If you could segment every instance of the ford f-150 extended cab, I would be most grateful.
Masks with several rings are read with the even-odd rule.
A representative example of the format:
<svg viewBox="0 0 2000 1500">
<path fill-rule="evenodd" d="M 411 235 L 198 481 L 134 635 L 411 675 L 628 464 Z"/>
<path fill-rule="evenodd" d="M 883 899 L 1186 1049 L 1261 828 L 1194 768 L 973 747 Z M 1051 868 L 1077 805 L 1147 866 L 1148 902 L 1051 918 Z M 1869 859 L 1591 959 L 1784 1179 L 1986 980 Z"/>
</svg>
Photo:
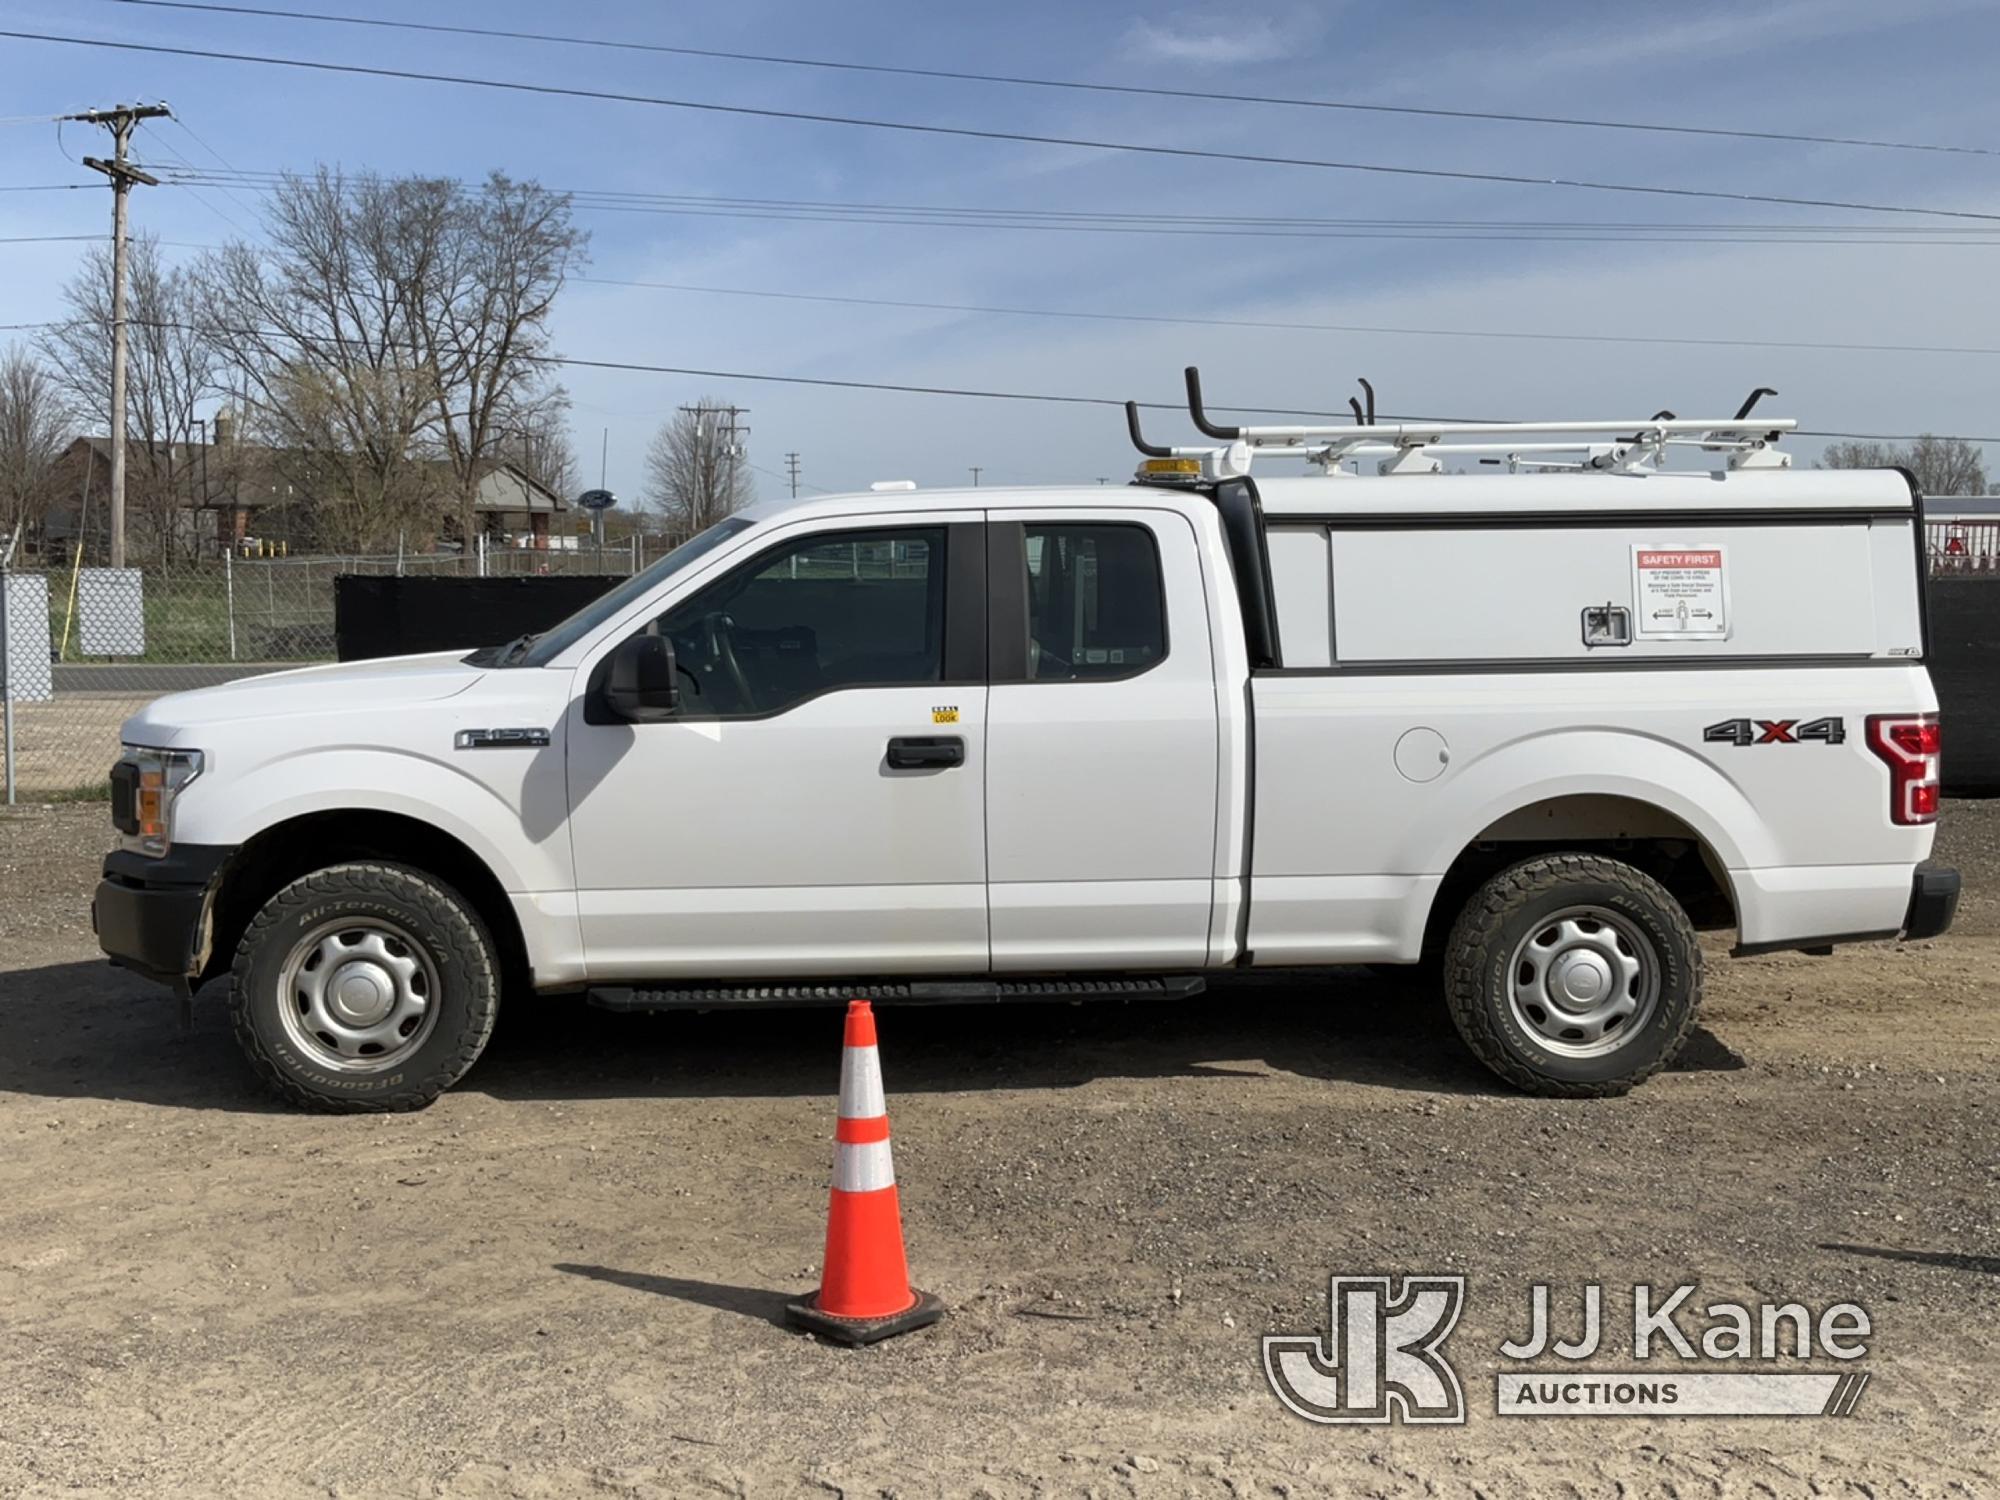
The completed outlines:
<svg viewBox="0 0 2000 1500">
<path fill-rule="evenodd" d="M 257 1070 L 294 1102 L 331 1109 L 419 1107 L 473 1066 L 501 1003 L 576 992 L 615 1007 L 1191 993 L 1217 970 L 1428 964 L 1471 1050 L 1517 1086 L 1551 1094 L 1617 1093 L 1667 1064 L 1693 1021 L 1703 976 L 1695 926 L 1734 927 L 1738 954 L 1941 932 L 1951 920 L 1958 876 L 1926 868 L 1940 791 L 1938 706 L 1926 673 L 1920 502 L 1901 471 L 1792 471 L 1770 419 L 1510 426 L 1225 427 L 1209 419 L 1190 371 L 1191 416 L 1214 446 L 1161 449 L 1131 429 L 1146 458 L 1135 486 L 872 492 L 757 506 L 710 528 L 554 628 L 503 647 L 306 668 L 163 698 L 127 722 L 112 795 L 119 840 L 94 901 L 101 943 L 115 961 L 189 992 L 227 970 L 237 1034 Z M 1252 478 L 1252 458 L 1300 455 L 1323 473 Z M 1716 468 L 1671 467 L 1683 448 L 1718 456 Z M 1448 472 L 1483 457 L 1505 472 Z"/>
</svg>

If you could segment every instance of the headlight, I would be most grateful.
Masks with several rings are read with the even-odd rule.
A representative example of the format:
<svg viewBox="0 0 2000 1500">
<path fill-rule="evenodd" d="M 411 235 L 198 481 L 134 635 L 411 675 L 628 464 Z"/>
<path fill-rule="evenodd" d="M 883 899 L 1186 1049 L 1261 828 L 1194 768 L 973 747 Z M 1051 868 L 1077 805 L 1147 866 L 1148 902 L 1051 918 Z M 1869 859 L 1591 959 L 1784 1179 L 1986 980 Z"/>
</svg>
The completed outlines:
<svg viewBox="0 0 2000 1500">
<path fill-rule="evenodd" d="M 114 819 L 122 836 L 122 844 L 154 858 L 164 856 L 171 846 L 173 809 L 177 795 L 201 773 L 205 759 L 200 751 L 126 745 L 114 779 Z"/>
</svg>

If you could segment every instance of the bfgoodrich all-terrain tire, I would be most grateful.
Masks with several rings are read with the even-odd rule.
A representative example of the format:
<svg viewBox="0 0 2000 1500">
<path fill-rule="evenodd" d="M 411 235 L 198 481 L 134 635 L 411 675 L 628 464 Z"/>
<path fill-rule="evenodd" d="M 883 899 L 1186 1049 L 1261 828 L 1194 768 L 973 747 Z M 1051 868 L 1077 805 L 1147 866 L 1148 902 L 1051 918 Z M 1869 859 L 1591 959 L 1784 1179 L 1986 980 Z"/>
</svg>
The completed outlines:
<svg viewBox="0 0 2000 1500">
<path fill-rule="evenodd" d="M 236 1035 L 253 1067 L 282 1097 L 305 1108 L 338 1112 L 411 1110 L 428 1104 L 470 1069 L 490 1038 L 500 998 L 500 969 L 490 935 L 470 904 L 438 879 L 407 866 L 373 862 L 335 865 L 299 878 L 274 895 L 251 922 L 235 953 L 230 1004 Z"/>
<path fill-rule="evenodd" d="M 1619 1095 L 1671 1063 L 1692 1024 L 1702 989 L 1702 959 L 1694 931 L 1678 903 L 1659 883 L 1630 865 L 1590 854 L 1552 854 L 1527 860 L 1493 876 L 1469 901 L 1452 930 L 1445 953 L 1445 994 L 1455 1025 L 1476 1056 L 1502 1078 L 1531 1093 L 1567 1097 Z"/>
</svg>

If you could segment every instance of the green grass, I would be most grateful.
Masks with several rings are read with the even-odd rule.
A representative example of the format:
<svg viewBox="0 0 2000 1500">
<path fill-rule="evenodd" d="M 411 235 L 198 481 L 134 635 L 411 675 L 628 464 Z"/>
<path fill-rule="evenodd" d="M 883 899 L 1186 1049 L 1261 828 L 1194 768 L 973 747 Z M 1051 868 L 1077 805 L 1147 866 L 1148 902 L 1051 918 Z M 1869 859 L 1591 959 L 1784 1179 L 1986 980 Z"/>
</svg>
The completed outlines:
<svg viewBox="0 0 2000 1500">
<path fill-rule="evenodd" d="M 237 568 L 234 580 L 235 651 L 232 658 L 230 579 L 219 566 L 147 572 L 143 604 L 145 652 L 116 660 L 142 663 L 221 663 L 231 661 L 298 660 L 332 656 L 333 593 L 330 575 L 291 567 L 267 576 L 263 566 L 248 563 Z M 69 575 L 50 574 L 50 644 L 67 663 L 103 660 L 82 654 L 80 622 L 70 616 Z"/>
</svg>

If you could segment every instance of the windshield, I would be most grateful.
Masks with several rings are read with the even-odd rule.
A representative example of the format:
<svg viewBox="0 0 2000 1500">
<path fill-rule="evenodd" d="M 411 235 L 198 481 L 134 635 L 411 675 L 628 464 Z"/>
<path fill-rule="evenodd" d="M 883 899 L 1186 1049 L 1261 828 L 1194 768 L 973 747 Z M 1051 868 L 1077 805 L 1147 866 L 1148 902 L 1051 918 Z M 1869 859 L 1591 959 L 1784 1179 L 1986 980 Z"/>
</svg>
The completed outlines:
<svg viewBox="0 0 2000 1500">
<path fill-rule="evenodd" d="M 754 524 L 749 520 L 737 517 L 723 520 L 685 542 L 550 629 L 531 638 L 525 649 L 510 653 L 496 665 L 531 667 L 545 666 L 574 643 L 622 611 L 631 602 L 647 593 L 663 580 L 683 570 Z"/>
</svg>

